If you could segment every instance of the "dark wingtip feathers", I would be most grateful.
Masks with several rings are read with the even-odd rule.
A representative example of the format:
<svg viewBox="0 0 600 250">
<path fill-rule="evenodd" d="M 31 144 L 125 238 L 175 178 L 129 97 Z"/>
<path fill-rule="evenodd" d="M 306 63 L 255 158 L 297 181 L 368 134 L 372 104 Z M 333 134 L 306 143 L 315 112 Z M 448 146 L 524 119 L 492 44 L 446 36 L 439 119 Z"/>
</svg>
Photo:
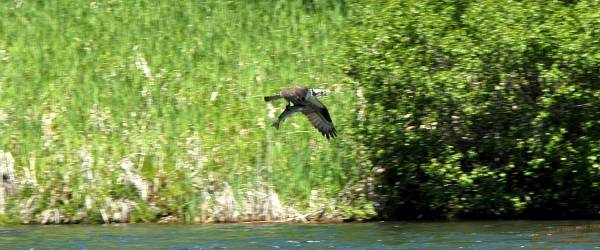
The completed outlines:
<svg viewBox="0 0 600 250">
<path fill-rule="evenodd" d="M 332 130 L 325 132 L 321 131 L 321 134 L 329 140 L 336 137 L 337 136 L 337 132 L 335 128 L 332 128 Z"/>
</svg>

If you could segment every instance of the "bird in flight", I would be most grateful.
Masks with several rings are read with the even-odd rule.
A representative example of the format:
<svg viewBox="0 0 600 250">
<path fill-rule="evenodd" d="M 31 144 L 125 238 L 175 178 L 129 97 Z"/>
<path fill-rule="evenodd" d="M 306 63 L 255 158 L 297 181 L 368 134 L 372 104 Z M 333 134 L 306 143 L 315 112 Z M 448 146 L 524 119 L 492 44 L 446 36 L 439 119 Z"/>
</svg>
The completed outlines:
<svg viewBox="0 0 600 250">
<path fill-rule="evenodd" d="M 278 129 L 281 122 L 297 112 L 302 112 L 308 119 L 316 129 L 320 131 L 322 135 L 329 139 L 337 136 L 336 131 L 329 113 L 327 109 L 317 98 L 317 96 L 327 96 L 324 90 L 302 87 L 293 87 L 282 90 L 279 95 L 267 96 L 264 97 L 265 102 L 267 102 L 283 98 L 288 102 L 283 112 L 279 116 L 277 121 L 272 125 Z"/>
</svg>

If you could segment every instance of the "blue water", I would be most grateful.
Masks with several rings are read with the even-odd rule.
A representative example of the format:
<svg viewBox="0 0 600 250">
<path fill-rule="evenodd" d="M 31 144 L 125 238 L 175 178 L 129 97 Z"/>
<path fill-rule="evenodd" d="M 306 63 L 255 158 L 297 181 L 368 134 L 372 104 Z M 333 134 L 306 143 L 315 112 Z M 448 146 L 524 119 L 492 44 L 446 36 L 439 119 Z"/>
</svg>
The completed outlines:
<svg viewBox="0 0 600 250">
<path fill-rule="evenodd" d="M 532 249 L 600 249 L 600 221 L 480 221 L 478 222 L 430 222 L 426 223 L 408 222 L 389 222 L 334 224 L 228 224 L 206 225 L 67 225 L 45 226 L 8 226 L 0 227 L 0 249 Z"/>
</svg>

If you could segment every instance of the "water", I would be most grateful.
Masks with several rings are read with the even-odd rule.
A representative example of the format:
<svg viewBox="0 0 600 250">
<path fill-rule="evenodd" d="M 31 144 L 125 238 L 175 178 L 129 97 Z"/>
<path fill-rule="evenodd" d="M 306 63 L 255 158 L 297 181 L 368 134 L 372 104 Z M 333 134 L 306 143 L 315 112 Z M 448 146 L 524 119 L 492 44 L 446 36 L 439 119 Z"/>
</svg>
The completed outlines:
<svg viewBox="0 0 600 250">
<path fill-rule="evenodd" d="M 0 249 L 485 249 L 589 249 L 600 248 L 600 221 L 482 221 L 480 222 L 431 222 L 427 223 L 385 222 L 354 224 L 317 224 L 310 225 L 288 224 L 228 224 L 206 225 L 67 225 L 45 226 L 8 226 L 0 227 Z"/>
</svg>

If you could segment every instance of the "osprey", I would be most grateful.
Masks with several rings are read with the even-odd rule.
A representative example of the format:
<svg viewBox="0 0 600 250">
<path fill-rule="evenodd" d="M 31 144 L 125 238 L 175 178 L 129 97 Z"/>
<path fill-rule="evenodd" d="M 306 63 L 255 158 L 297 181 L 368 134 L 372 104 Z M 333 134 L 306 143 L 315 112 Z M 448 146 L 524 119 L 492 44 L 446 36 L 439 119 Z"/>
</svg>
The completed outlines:
<svg viewBox="0 0 600 250">
<path fill-rule="evenodd" d="M 281 91 L 279 95 L 267 96 L 264 97 L 265 102 L 271 101 L 283 98 L 288 102 L 283 113 L 282 112 L 273 126 L 278 129 L 281 122 L 290 116 L 297 112 L 302 112 L 308 119 L 316 129 L 317 129 L 328 139 L 332 138 L 336 136 L 336 131 L 329 113 L 327 109 L 317 98 L 317 96 L 326 96 L 325 90 L 315 89 L 304 87 L 293 87 Z M 290 105 L 290 103 L 295 105 Z"/>
</svg>

